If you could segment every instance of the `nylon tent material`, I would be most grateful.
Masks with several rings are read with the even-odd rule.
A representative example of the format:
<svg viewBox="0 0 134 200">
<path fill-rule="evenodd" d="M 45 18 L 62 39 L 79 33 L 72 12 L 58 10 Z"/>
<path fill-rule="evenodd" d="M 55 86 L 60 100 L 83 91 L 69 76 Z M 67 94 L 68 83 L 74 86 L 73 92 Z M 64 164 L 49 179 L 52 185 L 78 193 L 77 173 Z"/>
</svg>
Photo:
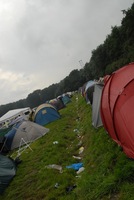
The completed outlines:
<svg viewBox="0 0 134 200">
<path fill-rule="evenodd" d="M 92 125 L 96 128 L 100 127 L 101 125 L 102 127 L 102 123 L 100 111 L 100 105 L 101 97 L 103 86 L 102 84 L 95 84 L 94 87 L 93 97 L 92 112 Z"/>
<path fill-rule="evenodd" d="M 87 104 L 92 104 L 93 100 L 93 96 L 94 86 L 96 83 L 95 81 L 91 80 L 87 82 L 85 88 L 85 92 L 84 90 L 85 96 L 83 97 L 85 97 Z"/>
<path fill-rule="evenodd" d="M 85 96 L 85 90 L 87 83 L 88 82 L 84 83 L 84 84 L 81 88 L 81 93 L 84 98 Z"/>
<path fill-rule="evenodd" d="M 94 85 L 92 85 L 92 86 L 88 88 L 85 94 L 85 96 L 87 104 L 91 104 L 92 106 L 93 100 L 93 95 L 94 89 Z"/>
<path fill-rule="evenodd" d="M 38 106 L 33 117 L 34 122 L 38 124 L 43 126 L 56 120 L 60 118 L 60 114 L 58 112 L 55 107 L 50 104 L 44 103 L 46 104 L 40 104 L 42 105 Z"/>
<path fill-rule="evenodd" d="M 103 124 L 105 128 L 114 141 L 120 145 L 123 149 L 127 156 L 133 159 L 134 159 L 134 133 L 133 135 L 134 125 L 133 121 L 134 117 L 134 63 L 131 63 L 127 65 L 114 72 L 112 75 L 107 78 L 105 85 L 103 89 L 101 100 L 101 116 Z"/>
<path fill-rule="evenodd" d="M 88 88 L 92 87 L 95 83 L 95 81 L 91 80 L 87 82 L 85 88 L 85 92 L 86 92 Z"/>
<path fill-rule="evenodd" d="M 0 194 L 2 194 L 9 184 L 13 178 L 16 174 L 16 167 L 15 162 L 11 159 L 5 156 L 0 154 Z"/>
<path fill-rule="evenodd" d="M 62 98 L 62 100 L 64 104 L 65 105 L 71 102 L 71 100 L 69 96 L 67 95 L 63 95 Z"/>
<path fill-rule="evenodd" d="M 11 127 L 8 128 L 0 129 L 0 153 L 1 151 L 4 152 L 5 151 L 6 153 L 6 149 L 2 149 L 4 144 L 5 139 L 5 135 L 11 130 Z"/>
<path fill-rule="evenodd" d="M 12 150 L 19 147 L 21 142 L 22 137 L 23 139 L 26 143 L 34 142 L 32 141 L 36 140 L 46 134 L 46 133 L 50 130 L 33 122 L 29 121 L 24 121 L 22 122 L 21 122 L 12 127 L 12 128 L 5 136 L 5 141 L 6 141 L 4 145 L 8 150 Z"/>
<path fill-rule="evenodd" d="M 60 109 L 65 108 L 65 106 L 62 100 L 57 98 L 57 99 L 50 100 L 49 103 L 56 108 L 57 111 L 62 110 Z"/>
</svg>

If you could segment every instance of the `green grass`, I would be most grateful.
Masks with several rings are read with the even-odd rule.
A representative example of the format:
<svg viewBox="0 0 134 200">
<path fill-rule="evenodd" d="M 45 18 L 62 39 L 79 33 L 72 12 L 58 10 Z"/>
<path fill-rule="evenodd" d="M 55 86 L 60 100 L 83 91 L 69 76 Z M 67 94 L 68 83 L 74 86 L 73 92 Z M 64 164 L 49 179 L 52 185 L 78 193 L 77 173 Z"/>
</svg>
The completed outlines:
<svg viewBox="0 0 134 200">
<path fill-rule="evenodd" d="M 103 127 L 96 129 L 91 125 L 91 114 L 92 110 L 90 105 L 87 105 L 85 101 L 81 96 L 76 94 L 72 98 L 72 102 L 66 105 L 68 106 L 60 111 L 61 119 L 60 119 L 45 126 L 51 130 L 47 134 L 30 145 L 33 151 L 26 149 L 20 156 L 22 163 L 18 167 L 16 175 L 0 199 L 5 200 L 73 200 L 102 200 L 100 199 L 109 200 L 107 199 L 116 200 L 114 199 L 123 200 L 132 200 L 134 197 L 134 162 L 126 157 L 119 146 L 113 141 L 105 131 Z M 78 162 L 83 162 L 85 170 L 78 175 L 76 173 L 73 169 L 67 169 L 66 166 Z M 51 164 L 56 164 L 62 166 L 63 172 L 61 173 L 55 169 L 49 169 L 45 167 Z M 82 145 L 84 147 L 84 151 L 79 156 L 79 149 Z M 67 188 L 74 185 L 77 186 L 67 193 Z M 76 160 L 73 155 L 82 157 L 82 160 Z M 54 141 L 58 141 L 58 144 L 53 144 Z M 56 183 L 58 183 L 58 187 L 54 188 Z"/>
</svg>

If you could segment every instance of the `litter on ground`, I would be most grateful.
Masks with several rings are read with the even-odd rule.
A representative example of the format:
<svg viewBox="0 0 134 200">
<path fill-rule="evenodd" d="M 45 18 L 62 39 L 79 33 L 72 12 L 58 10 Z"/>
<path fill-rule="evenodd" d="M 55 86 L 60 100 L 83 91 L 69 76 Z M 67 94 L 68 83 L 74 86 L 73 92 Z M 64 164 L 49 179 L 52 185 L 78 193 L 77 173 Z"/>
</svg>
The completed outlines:
<svg viewBox="0 0 134 200">
<path fill-rule="evenodd" d="M 54 169 L 59 170 L 60 173 L 64 172 L 62 170 L 62 166 L 55 164 L 50 164 L 52 165 L 47 165 L 46 168 L 50 169 Z"/>
</svg>

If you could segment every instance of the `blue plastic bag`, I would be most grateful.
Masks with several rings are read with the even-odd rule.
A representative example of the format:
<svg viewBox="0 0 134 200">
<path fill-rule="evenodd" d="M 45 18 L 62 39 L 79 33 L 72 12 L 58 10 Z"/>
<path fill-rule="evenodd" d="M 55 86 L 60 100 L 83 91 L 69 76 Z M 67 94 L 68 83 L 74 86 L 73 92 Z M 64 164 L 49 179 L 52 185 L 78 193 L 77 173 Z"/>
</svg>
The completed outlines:
<svg viewBox="0 0 134 200">
<path fill-rule="evenodd" d="M 83 163 L 75 163 L 73 164 L 65 167 L 69 169 L 70 168 L 71 168 L 77 171 L 78 170 L 82 167 L 83 167 Z"/>
</svg>

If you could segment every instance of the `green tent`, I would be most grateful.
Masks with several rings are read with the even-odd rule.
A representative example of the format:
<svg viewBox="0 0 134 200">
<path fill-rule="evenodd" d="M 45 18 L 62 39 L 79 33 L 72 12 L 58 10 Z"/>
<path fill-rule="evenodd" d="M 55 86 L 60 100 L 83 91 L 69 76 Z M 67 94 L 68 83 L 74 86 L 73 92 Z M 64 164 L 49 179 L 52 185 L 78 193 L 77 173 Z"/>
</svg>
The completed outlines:
<svg viewBox="0 0 134 200">
<path fill-rule="evenodd" d="M 14 176 L 15 176 L 16 172 L 16 165 L 14 161 L 13 159 L 12 161 L 12 159 L 1 154 L 0 155 L 0 194 L 2 194 L 7 187 Z"/>
</svg>

